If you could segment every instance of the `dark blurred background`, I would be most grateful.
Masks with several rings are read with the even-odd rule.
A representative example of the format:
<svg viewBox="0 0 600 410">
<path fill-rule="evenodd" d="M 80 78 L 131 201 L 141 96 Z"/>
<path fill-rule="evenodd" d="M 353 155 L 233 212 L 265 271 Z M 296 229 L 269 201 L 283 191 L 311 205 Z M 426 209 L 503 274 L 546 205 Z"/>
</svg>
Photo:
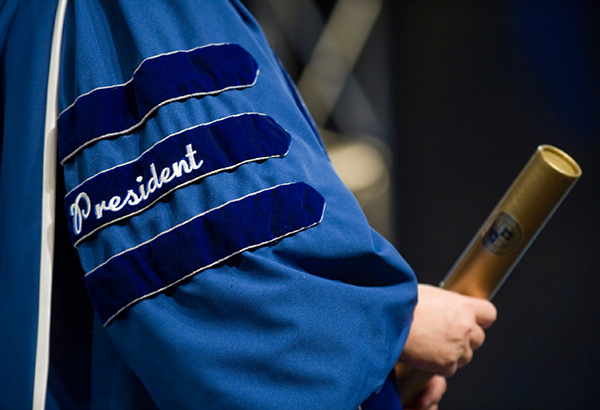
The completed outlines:
<svg viewBox="0 0 600 410">
<path fill-rule="evenodd" d="M 393 242 L 415 270 L 421 282 L 438 284 L 539 144 L 551 144 L 568 152 L 581 166 L 584 174 L 493 300 L 499 311 L 498 321 L 487 333 L 487 341 L 471 363 L 451 378 L 441 409 L 558 409 L 597 408 L 600 404 L 600 378 L 595 377 L 600 366 L 600 295 L 600 3 L 593 1 L 506 1 L 502 2 L 339 0 L 255 0 L 246 2 L 263 26 L 273 46 L 295 80 L 322 131 L 338 171 L 360 201 L 373 225 Z"/>
</svg>

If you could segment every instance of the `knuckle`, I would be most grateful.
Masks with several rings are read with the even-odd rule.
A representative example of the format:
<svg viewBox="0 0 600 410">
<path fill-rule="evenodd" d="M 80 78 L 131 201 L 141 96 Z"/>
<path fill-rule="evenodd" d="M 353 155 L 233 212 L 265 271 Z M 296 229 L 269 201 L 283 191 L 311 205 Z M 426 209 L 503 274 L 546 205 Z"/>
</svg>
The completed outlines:
<svg viewBox="0 0 600 410">
<path fill-rule="evenodd" d="M 474 331 L 475 327 L 473 322 L 465 318 L 458 323 L 456 327 L 460 334 L 463 338 L 468 338 Z"/>
</svg>

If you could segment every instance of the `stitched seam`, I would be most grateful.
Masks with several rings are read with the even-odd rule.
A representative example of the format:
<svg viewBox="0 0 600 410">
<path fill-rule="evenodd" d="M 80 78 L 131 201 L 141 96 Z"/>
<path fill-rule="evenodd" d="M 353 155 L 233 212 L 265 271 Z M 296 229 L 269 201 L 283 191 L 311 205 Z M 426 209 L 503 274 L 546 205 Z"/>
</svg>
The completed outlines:
<svg viewBox="0 0 600 410">
<path fill-rule="evenodd" d="M 130 302 L 121 308 L 109 318 L 106 321 L 103 325 L 105 328 L 117 316 L 126 309 L 140 301 L 153 296 L 188 278 L 223 262 L 239 254 L 249 250 L 258 248 L 277 241 L 313 227 L 322 222 L 326 205 L 324 203 L 321 216 L 318 221 L 310 225 L 285 234 L 264 242 L 246 247 L 231 254 L 219 260 L 202 267 L 190 273 L 162 288 L 151 292 Z"/>
</svg>

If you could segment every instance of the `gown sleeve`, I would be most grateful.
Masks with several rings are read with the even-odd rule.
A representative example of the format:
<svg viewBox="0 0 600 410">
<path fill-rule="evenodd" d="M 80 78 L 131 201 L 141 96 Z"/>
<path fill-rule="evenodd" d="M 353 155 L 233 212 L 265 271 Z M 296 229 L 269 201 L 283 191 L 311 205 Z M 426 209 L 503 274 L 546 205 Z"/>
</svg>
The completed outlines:
<svg viewBox="0 0 600 410">
<path fill-rule="evenodd" d="M 355 199 L 335 174 L 316 129 L 291 81 L 273 54 L 256 22 L 237 1 L 125 1 L 101 2 L 82 0 L 69 4 L 63 44 L 58 140 L 67 193 L 64 204 L 70 235 L 85 272 L 84 280 L 102 331 L 159 408 L 270 409 L 294 408 L 353 409 L 381 388 L 401 352 L 408 333 L 416 298 L 416 281 L 412 270 L 395 249 L 369 226 Z"/>
</svg>

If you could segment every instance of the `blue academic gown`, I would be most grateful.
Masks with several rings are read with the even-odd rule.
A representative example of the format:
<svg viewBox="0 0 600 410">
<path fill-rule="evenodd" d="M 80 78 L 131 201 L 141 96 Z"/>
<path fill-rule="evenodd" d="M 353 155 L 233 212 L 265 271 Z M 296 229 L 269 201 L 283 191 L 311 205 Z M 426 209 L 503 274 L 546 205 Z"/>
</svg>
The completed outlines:
<svg viewBox="0 0 600 410">
<path fill-rule="evenodd" d="M 48 399 L 47 408 L 273 408 L 355 409 L 375 392 L 390 393 L 388 388 L 381 389 L 405 343 L 416 299 L 416 281 L 412 271 L 396 250 L 370 227 L 354 198 L 335 174 L 316 129 L 295 88 L 271 50 L 256 21 L 238 1 L 80 1 L 68 3 L 63 34 L 58 102 L 58 138 L 59 176 Z M 35 353 L 40 232 L 41 160 L 48 61 L 55 6 L 51 1 L 7 1 L 0 12 L 3 109 L 0 220 L 1 233 L 0 324 L 7 331 L 0 340 L 0 408 L 30 407 Z M 364 408 L 390 408 L 376 395 Z"/>
</svg>

